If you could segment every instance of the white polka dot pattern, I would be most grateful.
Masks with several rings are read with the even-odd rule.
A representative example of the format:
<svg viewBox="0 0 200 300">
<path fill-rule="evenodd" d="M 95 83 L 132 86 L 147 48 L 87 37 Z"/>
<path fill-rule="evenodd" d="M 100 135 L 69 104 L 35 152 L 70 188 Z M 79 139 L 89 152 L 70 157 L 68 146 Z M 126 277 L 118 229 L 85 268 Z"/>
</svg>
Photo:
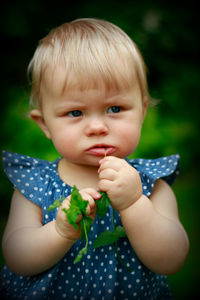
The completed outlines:
<svg viewBox="0 0 200 300">
<path fill-rule="evenodd" d="M 92 249 L 92 244 L 98 234 L 106 230 L 112 230 L 112 208 L 109 206 L 108 212 L 101 220 L 96 217 L 89 233 L 89 250 L 87 254 L 76 266 L 73 262 L 78 252 L 83 246 L 83 241 L 77 241 L 71 249 L 56 266 L 44 273 L 37 276 L 29 277 L 18 276 L 12 273 L 5 265 L 0 274 L 0 294 L 6 299 L 56 299 L 84 299 L 110 300 L 117 299 L 142 299 L 163 299 L 172 299 L 168 284 L 166 277 L 152 272 L 145 267 L 140 261 L 133 250 L 127 238 L 122 239 L 118 242 L 118 246 L 120 254 L 128 266 L 135 270 L 131 273 L 129 272 L 119 264 L 113 246 L 107 246 L 96 249 Z M 71 192 L 71 187 L 63 182 L 59 177 L 57 172 L 58 158 L 55 162 L 50 162 L 4 151 L 3 154 L 3 161 L 4 169 L 8 177 L 14 186 L 22 192 L 28 199 L 41 207 L 43 211 L 43 224 L 47 223 L 56 218 L 56 210 L 49 212 L 47 210 L 48 206 L 56 199 L 62 196 L 67 197 Z M 151 194 L 154 183 L 158 178 L 163 178 L 171 185 L 178 173 L 179 161 L 179 155 L 173 155 L 168 157 L 164 157 L 157 159 L 140 159 L 128 160 L 126 161 L 138 170 L 143 184 L 143 193 L 148 196 Z M 116 212 L 116 225 L 121 225 L 120 215 Z"/>
</svg>

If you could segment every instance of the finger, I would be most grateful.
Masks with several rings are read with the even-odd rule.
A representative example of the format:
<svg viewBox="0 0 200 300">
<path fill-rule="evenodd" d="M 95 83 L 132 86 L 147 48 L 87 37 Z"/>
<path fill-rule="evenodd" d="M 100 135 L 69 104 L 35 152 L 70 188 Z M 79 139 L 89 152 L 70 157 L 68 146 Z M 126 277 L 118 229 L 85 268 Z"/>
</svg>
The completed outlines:
<svg viewBox="0 0 200 300">
<path fill-rule="evenodd" d="M 61 205 L 61 209 L 66 208 L 64 209 L 69 209 L 70 205 L 70 200 L 71 196 L 70 196 L 66 198 L 65 198 L 62 203 Z"/>
<path fill-rule="evenodd" d="M 95 201 L 91 195 L 84 191 L 81 191 L 80 193 L 82 197 L 85 200 L 83 201 L 88 201 L 88 204 L 86 210 L 87 214 L 89 215 L 93 213 L 94 210 L 95 212 L 96 205 Z M 100 196 L 100 197 L 98 195 L 98 200 L 101 196 L 101 195 L 102 194 L 98 193 Z"/>
<path fill-rule="evenodd" d="M 83 197 L 87 197 L 88 196 L 84 196 L 85 194 L 89 194 L 93 199 L 99 199 L 101 198 L 101 194 L 96 190 L 92 188 L 85 188 L 87 189 L 83 189 L 79 191 L 79 192 L 82 196 L 84 200 L 88 200 Z M 84 195 L 82 195 L 83 193 Z"/>
<path fill-rule="evenodd" d="M 115 180 L 117 176 L 117 172 L 114 170 L 110 168 L 106 168 L 108 169 L 102 169 L 104 170 L 100 171 L 99 176 L 100 181 L 101 179 L 105 179 L 113 181 Z"/>
<path fill-rule="evenodd" d="M 71 195 L 65 199 L 64 200 L 61 205 L 60 208 L 61 211 L 60 212 L 62 216 L 62 217 L 66 222 L 67 220 L 67 219 L 65 211 L 62 210 L 64 209 L 68 210 L 70 207 L 70 205 Z M 77 218 L 76 221 L 76 223 L 79 223 L 81 221 L 82 217 L 81 213 Z"/>
<path fill-rule="evenodd" d="M 120 171 L 119 170 L 122 164 L 121 159 L 114 157 L 107 157 L 100 162 L 100 166 L 98 172 L 100 172 L 105 169 L 110 168 L 111 168 L 116 171 Z"/>
<path fill-rule="evenodd" d="M 100 190 L 106 192 L 112 189 L 113 186 L 113 182 L 109 180 L 105 179 L 101 179 L 98 184 Z"/>
<path fill-rule="evenodd" d="M 113 156 L 107 156 L 103 158 L 99 161 L 100 164 L 106 161 L 114 161 L 118 159 L 120 159 L 120 158 Z"/>
</svg>

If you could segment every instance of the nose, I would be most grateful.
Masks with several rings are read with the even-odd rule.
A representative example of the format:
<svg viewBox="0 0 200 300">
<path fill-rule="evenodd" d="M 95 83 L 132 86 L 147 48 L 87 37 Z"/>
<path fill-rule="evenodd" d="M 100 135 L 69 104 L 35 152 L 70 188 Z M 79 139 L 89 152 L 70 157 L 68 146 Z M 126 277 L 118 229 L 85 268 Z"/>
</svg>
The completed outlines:
<svg viewBox="0 0 200 300">
<path fill-rule="evenodd" d="M 108 128 L 104 121 L 104 120 L 99 117 L 94 117 L 89 119 L 86 126 L 86 130 L 85 131 L 87 136 L 100 135 L 107 135 L 108 133 Z"/>
</svg>

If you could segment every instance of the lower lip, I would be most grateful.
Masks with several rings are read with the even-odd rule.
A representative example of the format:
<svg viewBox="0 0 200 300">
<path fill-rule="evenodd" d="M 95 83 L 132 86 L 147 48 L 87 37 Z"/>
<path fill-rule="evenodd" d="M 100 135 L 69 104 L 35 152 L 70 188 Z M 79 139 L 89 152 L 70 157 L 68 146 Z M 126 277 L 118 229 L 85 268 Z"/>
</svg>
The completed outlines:
<svg viewBox="0 0 200 300">
<path fill-rule="evenodd" d="M 116 150 L 115 149 L 114 147 L 109 147 L 103 148 L 105 147 L 100 148 L 102 147 L 98 147 L 96 148 L 92 148 L 87 151 L 90 154 L 97 156 L 102 156 L 109 155 L 114 154 L 112 153 Z"/>
</svg>

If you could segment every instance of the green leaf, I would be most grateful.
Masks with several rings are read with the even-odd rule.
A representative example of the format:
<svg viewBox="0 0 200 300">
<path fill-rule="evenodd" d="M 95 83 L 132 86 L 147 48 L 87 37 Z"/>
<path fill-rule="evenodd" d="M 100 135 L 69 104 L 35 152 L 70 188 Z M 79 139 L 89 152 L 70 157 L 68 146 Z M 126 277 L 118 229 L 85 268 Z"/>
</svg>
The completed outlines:
<svg viewBox="0 0 200 300">
<path fill-rule="evenodd" d="M 93 248 L 97 248 L 103 246 L 115 243 L 116 242 L 118 238 L 116 237 L 114 233 L 108 230 L 106 231 L 105 231 L 99 235 L 96 239 L 93 244 Z"/>
<path fill-rule="evenodd" d="M 70 207 L 69 209 L 63 208 L 64 213 L 65 212 L 68 222 L 69 223 L 73 225 L 76 230 L 78 230 L 78 226 L 76 222 L 79 215 L 81 215 L 81 211 L 78 208 L 74 207 Z"/>
<path fill-rule="evenodd" d="M 115 230 L 114 231 L 115 236 L 119 239 L 121 238 L 125 238 L 127 236 L 125 230 L 122 226 L 117 226 Z"/>
<path fill-rule="evenodd" d="M 109 231 L 109 230 L 102 233 L 97 237 L 93 244 L 93 248 L 97 248 L 103 246 L 115 243 L 116 242 L 121 238 L 122 238 L 126 237 L 126 233 L 123 227 L 118 225 L 114 231 L 114 232 Z"/>
<path fill-rule="evenodd" d="M 70 207 L 75 207 L 79 208 L 79 209 L 83 215 L 86 215 L 87 213 L 86 209 L 88 204 L 88 201 L 84 200 L 83 199 L 76 186 L 74 185 L 71 196 L 70 205 Z"/>
<path fill-rule="evenodd" d="M 86 216 L 87 212 L 86 210 L 88 203 L 88 201 L 83 200 L 76 186 L 74 186 L 71 195 L 70 204 L 69 209 L 67 209 L 63 208 L 64 213 L 65 212 L 68 222 L 74 226 L 74 228 L 78 230 L 77 220 L 79 215 Z"/>
<path fill-rule="evenodd" d="M 53 203 L 53 204 L 50 205 L 47 209 L 47 211 L 50 211 L 55 209 L 61 206 L 62 201 L 63 197 L 59 197 L 61 198 L 55 200 Z"/>
<path fill-rule="evenodd" d="M 105 214 L 108 208 L 111 203 L 110 199 L 107 194 L 106 192 L 101 192 L 100 190 L 100 193 L 102 196 L 100 199 L 96 200 L 97 212 L 97 213 L 100 219 L 101 218 L 105 215 Z"/>
</svg>

